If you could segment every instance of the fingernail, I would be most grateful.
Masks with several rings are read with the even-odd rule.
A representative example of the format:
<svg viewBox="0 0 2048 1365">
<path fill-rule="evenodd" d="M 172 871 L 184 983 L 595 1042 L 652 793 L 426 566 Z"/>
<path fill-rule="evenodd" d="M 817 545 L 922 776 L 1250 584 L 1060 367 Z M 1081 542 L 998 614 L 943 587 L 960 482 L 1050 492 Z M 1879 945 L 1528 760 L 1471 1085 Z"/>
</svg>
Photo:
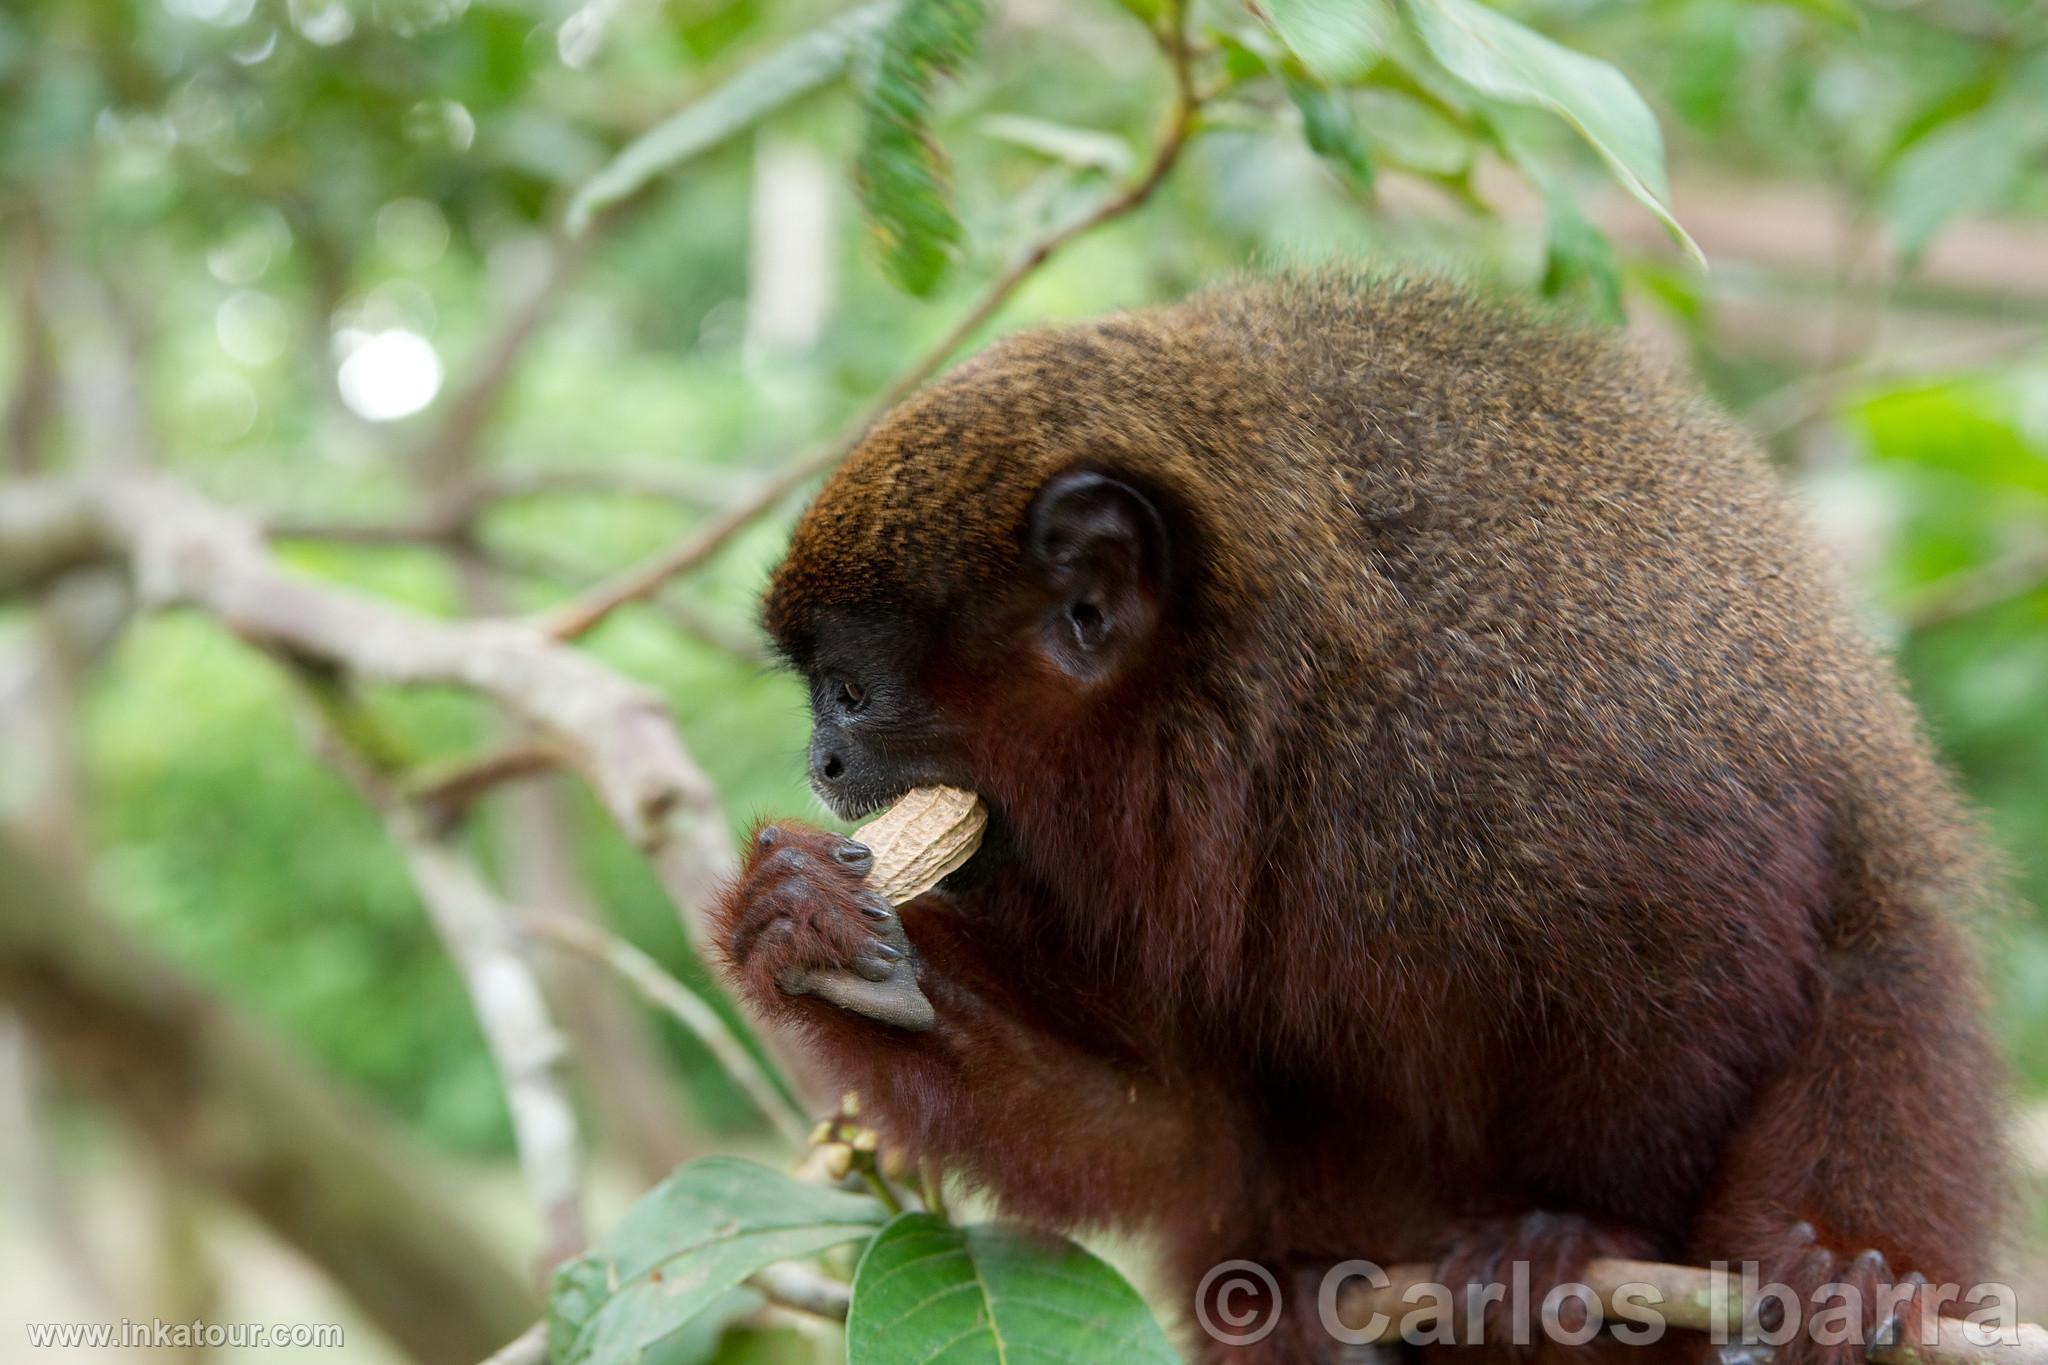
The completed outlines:
<svg viewBox="0 0 2048 1365">
<path fill-rule="evenodd" d="M 873 920 L 884 921 L 890 918 L 891 911 L 885 902 L 878 896 L 867 896 L 858 903 L 862 913 Z"/>
</svg>

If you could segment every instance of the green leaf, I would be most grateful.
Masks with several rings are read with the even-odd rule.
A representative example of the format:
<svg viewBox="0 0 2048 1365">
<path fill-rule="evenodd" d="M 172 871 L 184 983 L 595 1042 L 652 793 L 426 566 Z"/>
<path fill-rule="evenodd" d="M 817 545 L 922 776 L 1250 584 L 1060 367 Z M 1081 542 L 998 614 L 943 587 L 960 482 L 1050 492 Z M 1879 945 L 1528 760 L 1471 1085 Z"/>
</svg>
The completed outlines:
<svg viewBox="0 0 2048 1365">
<path fill-rule="evenodd" d="M 1395 164 L 1421 175 L 1452 176 L 1466 172 L 1473 165 L 1476 142 L 1437 109 L 1400 91 L 1367 88 L 1350 97 L 1362 126 L 1372 129 L 1372 152 L 1382 164 Z"/>
<path fill-rule="evenodd" d="M 961 226 L 951 207 L 946 163 L 930 129 L 932 98 L 939 78 L 956 72 L 972 56 L 986 11 L 984 0 L 908 0 L 884 33 L 872 77 L 864 94 L 866 125 L 856 171 L 863 205 L 882 248 L 885 272 L 897 286 L 914 295 L 928 294 L 943 279 L 961 237 Z"/>
<path fill-rule="evenodd" d="M 1578 298 L 1608 322 L 1624 321 L 1620 270 L 1611 243 L 1584 214 L 1565 179 L 1547 170 L 1524 138 L 1513 128 L 1496 125 L 1494 132 L 1495 142 L 1541 193 L 1547 210 L 1544 267 L 1539 287 L 1547 298 Z"/>
<path fill-rule="evenodd" d="M 1204 34 L 1218 49 L 1222 57 L 1227 89 L 1264 76 L 1284 62 L 1287 50 L 1264 29 L 1249 27 L 1227 30 L 1209 28 Z"/>
<path fill-rule="evenodd" d="M 1403 13 L 1432 54 L 1449 71 L 1477 91 L 1502 100 L 1551 110 L 1572 125 L 1595 149 L 1627 190 L 1658 216 L 1675 238 L 1704 266 L 1706 258 L 1670 212 L 1661 136 L 1653 114 L 1626 78 L 1610 64 L 1568 49 L 1473 0 L 1403 0 Z"/>
<path fill-rule="evenodd" d="M 2029 99 L 2007 99 L 1931 131 L 1901 156 L 1891 175 L 1883 200 L 1884 216 L 1892 227 L 1905 261 L 1916 262 L 1944 223 L 1956 215 L 1988 211 L 1999 206 L 2033 160 L 2048 149 L 2048 110 Z"/>
<path fill-rule="evenodd" d="M 1362 191 L 1370 192 L 1374 178 L 1370 158 L 1354 111 L 1345 92 L 1311 82 L 1282 77 L 1288 93 L 1301 115 L 1304 139 L 1312 150 L 1332 163 L 1351 185 Z"/>
<path fill-rule="evenodd" d="M 732 1307 L 734 1287 L 763 1266 L 864 1238 L 884 1222 L 884 1210 L 872 1198 L 800 1183 L 757 1163 L 731 1158 L 710 1158 L 686 1164 L 634 1205 L 600 1246 L 556 1271 L 548 1309 L 551 1365 L 630 1365 L 643 1360 L 668 1362 L 674 1335 L 705 1315 Z"/>
<path fill-rule="evenodd" d="M 1043 156 L 1080 169 L 1098 171 L 1113 177 L 1122 177 L 1131 170 L 1134 158 L 1128 143 L 1117 135 L 1025 116 L 1000 114 L 983 118 L 977 126 L 986 136 L 1030 150 Z"/>
<path fill-rule="evenodd" d="M 742 1286 L 729 1289 L 715 1297 L 678 1328 L 646 1344 L 640 1356 L 640 1365 L 703 1365 L 721 1353 L 727 1331 L 736 1323 L 759 1311 L 766 1303 L 765 1297 L 755 1290 Z"/>
<path fill-rule="evenodd" d="M 1554 298 L 1580 296 L 1588 300 L 1596 313 L 1606 321 L 1618 323 L 1624 320 L 1621 277 L 1611 242 L 1583 215 L 1570 191 L 1554 177 L 1543 177 L 1537 182 L 1545 198 L 1547 225 L 1545 264 L 1541 285 L 1544 295 Z"/>
<path fill-rule="evenodd" d="M 1072 1242 L 1004 1224 L 953 1225 L 929 1214 L 913 1213 L 897 1217 L 870 1243 L 857 1268 L 847 1329 L 847 1365 L 925 1365 L 943 1356 L 949 1365 L 1000 1364 L 1031 1359 L 1073 1363 L 1115 1361 L 1119 1365 L 1177 1365 L 1178 1359 L 1138 1293 L 1112 1268 Z"/>
<path fill-rule="evenodd" d="M 896 16 L 904 0 L 882 0 L 855 10 L 791 42 L 747 68 L 625 146 L 578 190 L 567 209 L 566 226 L 571 233 L 581 233 L 597 213 L 637 192 L 655 176 L 670 171 L 759 123 L 762 119 L 842 76 L 853 53 L 873 40 Z"/>
<path fill-rule="evenodd" d="M 1282 40 L 1310 72 L 1327 84 L 1345 84 L 1361 79 L 1385 53 L 1392 31 L 1392 17 L 1381 0 L 1263 0 L 1258 8 Z"/>
<path fill-rule="evenodd" d="M 1741 6 L 1695 3 L 1678 12 L 1671 40 L 1684 55 L 1684 60 L 1673 63 L 1660 86 L 1660 94 L 1679 118 L 1696 127 L 1720 136 L 1730 115 L 1739 110 L 1746 64 L 1745 39 L 1754 17 Z"/>
<path fill-rule="evenodd" d="M 1848 419 L 1862 428 L 1871 459 L 1877 463 L 1899 462 L 1943 471 L 1985 489 L 2048 496 L 2048 450 L 2030 435 L 2025 420 L 2028 401 L 2025 382 L 2014 376 L 1964 375 L 1881 392 L 1847 411 Z"/>
<path fill-rule="evenodd" d="M 1782 0 L 1789 8 L 1801 10 L 1846 29 L 1860 33 L 1867 31 L 1868 26 L 1865 15 L 1854 0 Z"/>
</svg>

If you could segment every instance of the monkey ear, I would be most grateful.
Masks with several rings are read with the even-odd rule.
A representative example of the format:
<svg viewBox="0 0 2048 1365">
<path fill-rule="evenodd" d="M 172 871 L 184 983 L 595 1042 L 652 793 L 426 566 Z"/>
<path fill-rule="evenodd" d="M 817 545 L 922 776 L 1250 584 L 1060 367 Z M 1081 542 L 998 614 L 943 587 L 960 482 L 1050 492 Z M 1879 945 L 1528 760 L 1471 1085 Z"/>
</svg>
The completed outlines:
<svg viewBox="0 0 2048 1365">
<path fill-rule="evenodd" d="M 1028 519 L 1026 554 L 1049 598 L 1040 625 L 1042 645 L 1053 663 L 1075 680 L 1092 685 L 1113 676 L 1142 651 L 1157 629 L 1165 598 L 1169 549 L 1164 521 L 1151 499 L 1131 485 L 1099 472 L 1082 470 L 1054 476 L 1036 495 Z"/>
</svg>

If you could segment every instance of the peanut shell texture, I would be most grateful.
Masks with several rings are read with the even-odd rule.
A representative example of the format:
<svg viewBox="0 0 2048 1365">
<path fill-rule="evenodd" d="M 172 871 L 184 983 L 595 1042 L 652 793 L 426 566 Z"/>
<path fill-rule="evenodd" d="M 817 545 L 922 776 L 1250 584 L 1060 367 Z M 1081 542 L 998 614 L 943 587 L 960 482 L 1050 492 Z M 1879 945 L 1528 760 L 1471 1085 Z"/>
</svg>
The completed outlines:
<svg viewBox="0 0 2048 1365">
<path fill-rule="evenodd" d="M 872 850 L 875 862 L 866 880 L 894 906 L 926 893 L 968 860 L 978 848 L 987 825 L 987 808 L 976 794 L 949 786 L 913 789 L 874 820 L 856 830 L 852 837 Z"/>
</svg>

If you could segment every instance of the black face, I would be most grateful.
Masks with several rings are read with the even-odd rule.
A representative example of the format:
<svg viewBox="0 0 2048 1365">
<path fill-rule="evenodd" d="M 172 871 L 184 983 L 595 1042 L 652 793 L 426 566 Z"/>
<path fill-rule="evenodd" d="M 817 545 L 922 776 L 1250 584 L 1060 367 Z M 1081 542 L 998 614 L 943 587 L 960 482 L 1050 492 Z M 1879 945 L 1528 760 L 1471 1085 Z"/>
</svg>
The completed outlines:
<svg viewBox="0 0 2048 1365">
<path fill-rule="evenodd" d="M 959 756 L 959 734 L 930 699 L 918 678 L 924 654 L 918 631 L 891 619 L 831 617 L 821 621 L 796 660 L 809 685 L 813 724 L 809 755 L 810 783 L 823 801 L 841 818 L 856 819 L 880 809 L 913 787 L 938 784 L 971 785 Z"/>
<path fill-rule="evenodd" d="M 957 717 L 948 717 L 925 682 L 942 663 L 984 689 L 1030 685 L 1063 689 L 1079 702 L 1113 685 L 1147 656 L 1159 627 L 1167 590 L 1169 556 L 1164 521 L 1153 502 L 1129 483 L 1081 468 L 1051 478 L 1032 502 L 1015 576 L 1002 600 L 974 603 L 974 627 L 959 617 L 925 621 L 882 607 L 816 609 L 779 644 L 808 682 L 814 722 L 808 762 L 812 787 L 838 816 L 853 820 L 882 808 L 913 787 L 936 785 L 980 788 L 964 757 L 966 736 Z M 942 647 L 958 656 L 943 661 L 935 657 Z"/>
</svg>

